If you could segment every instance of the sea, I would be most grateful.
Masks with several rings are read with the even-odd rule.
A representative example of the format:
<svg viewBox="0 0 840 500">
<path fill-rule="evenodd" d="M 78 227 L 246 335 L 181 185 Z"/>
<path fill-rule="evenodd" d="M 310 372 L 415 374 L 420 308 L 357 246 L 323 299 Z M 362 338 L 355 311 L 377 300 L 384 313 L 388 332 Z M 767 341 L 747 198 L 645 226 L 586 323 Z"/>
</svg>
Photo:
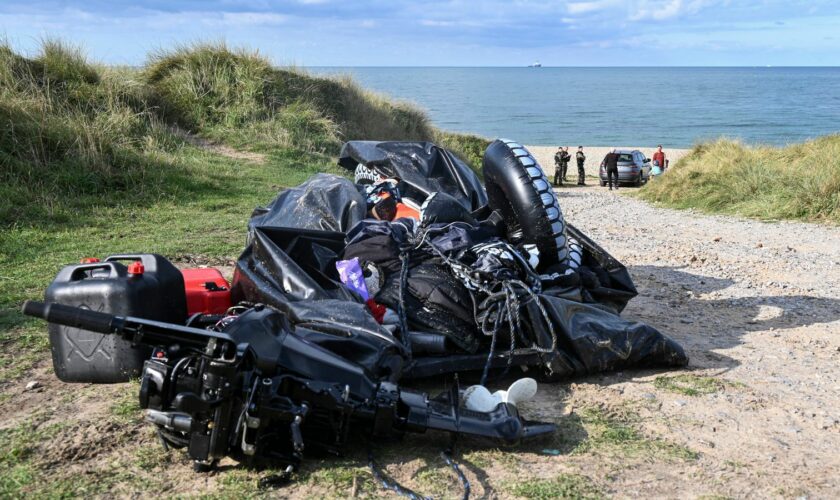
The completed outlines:
<svg viewBox="0 0 840 500">
<path fill-rule="evenodd" d="M 672 148 L 687 148 L 700 141 L 726 137 L 752 144 L 784 145 L 840 131 L 840 67 L 644 67 L 579 68 L 571 67 L 318 67 L 306 69 L 316 74 L 350 75 L 364 86 L 397 99 L 413 102 L 425 109 L 435 125 L 446 130 L 473 133 L 489 138 L 505 137 L 529 145 L 600 145 L 649 146 L 660 144 Z"/>
</svg>

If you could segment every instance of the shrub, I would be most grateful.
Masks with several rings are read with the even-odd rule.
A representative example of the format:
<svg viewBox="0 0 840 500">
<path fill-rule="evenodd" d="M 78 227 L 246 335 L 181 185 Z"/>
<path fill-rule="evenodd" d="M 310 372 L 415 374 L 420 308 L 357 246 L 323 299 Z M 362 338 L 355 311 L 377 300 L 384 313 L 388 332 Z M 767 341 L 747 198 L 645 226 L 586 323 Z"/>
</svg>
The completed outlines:
<svg viewBox="0 0 840 500">
<path fill-rule="evenodd" d="M 335 156 L 345 140 L 439 140 L 477 167 L 487 141 L 471 136 L 438 133 L 430 124 L 425 113 L 410 103 L 393 101 L 363 89 L 348 77 L 321 78 L 293 68 L 277 68 L 258 53 L 232 49 L 221 43 L 185 45 L 152 54 L 143 70 L 104 67 L 91 63 L 79 48 L 54 40 L 45 40 L 36 56 L 29 58 L 16 54 L 8 44 L 0 44 L 0 226 L 68 221 L 90 211 L 90 207 L 135 204 L 147 205 L 199 184 L 201 180 L 181 166 L 188 153 L 184 147 L 184 127 L 194 134 L 245 149 L 257 149 L 269 153 L 301 155 L 317 153 L 311 160 L 325 161 L 324 154 Z"/>
<path fill-rule="evenodd" d="M 149 108 L 146 88 L 117 72 L 90 64 L 79 50 L 55 41 L 45 41 L 36 57 L 29 59 L 17 55 L 6 45 L 0 46 L 0 176 L 0 221 L 7 223 L 33 221 L 52 215 L 74 197 L 111 193 L 131 186 L 135 194 L 156 192 L 163 181 L 162 167 L 145 153 L 148 146 L 165 144 L 165 130 Z"/>
<path fill-rule="evenodd" d="M 652 182 L 639 193 L 643 198 L 679 208 L 695 208 L 709 212 L 723 212 L 767 219 L 798 219 L 840 222 L 840 135 L 831 135 L 803 143 L 782 147 L 760 146 L 746 146 L 736 141 L 724 139 L 697 145 L 666 174 Z"/>
<path fill-rule="evenodd" d="M 147 80 L 160 98 L 160 106 L 165 116 L 185 127 L 217 137 L 246 131 L 264 139 L 277 138 L 282 146 L 293 145 L 300 149 L 331 150 L 335 152 L 342 141 L 357 139 L 388 140 L 430 140 L 434 133 L 424 112 L 407 103 L 391 101 L 361 88 L 349 78 L 328 78 L 316 77 L 294 68 L 276 68 L 258 53 L 230 49 L 223 44 L 200 44 L 179 47 L 172 51 L 155 53 L 151 58 L 145 71 Z M 297 142 L 294 137 L 305 137 L 301 143 Z"/>
</svg>

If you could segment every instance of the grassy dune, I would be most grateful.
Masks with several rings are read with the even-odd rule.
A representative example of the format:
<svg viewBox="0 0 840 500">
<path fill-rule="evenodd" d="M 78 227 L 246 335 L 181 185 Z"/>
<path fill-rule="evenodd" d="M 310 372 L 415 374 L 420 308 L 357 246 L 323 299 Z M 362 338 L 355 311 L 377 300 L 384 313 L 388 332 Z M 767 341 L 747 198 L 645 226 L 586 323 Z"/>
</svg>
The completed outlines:
<svg viewBox="0 0 840 500">
<path fill-rule="evenodd" d="M 840 135 L 832 135 L 804 143 L 781 148 L 765 146 L 746 146 L 738 142 L 723 140 L 696 146 L 669 173 L 644 187 L 639 194 L 642 198 L 678 208 L 693 208 L 712 213 L 727 213 L 767 219 L 794 219 L 840 223 Z"/>
<path fill-rule="evenodd" d="M 60 266 L 83 257 L 118 252 L 157 252 L 178 260 L 220 263 L 235 258 L 242 247 L 247 218 L 253 208 L 270 200 L 281 188 L 297 185 L 316 172 L 342 173 L 334 165 L 341 143 L 353 139 L 421 139 L 441 142 L 477 165 L 486 140 L 440 131 L 431 126 L 424 112 L 408 103 L 394 102 L 363 89 L 348 78 L 317 78 L 295 69 L 277 68 L 256 53 L 231 49 L 221 44 L 187 46 L 150 55 L 145 66 L 137 70 L 115 69 L 91 63 L 80 50 L 57 41 L 46 41 L 35 57 L 22 57 L 7 45 L 0 45 L 0 284 L 0 383 L 17 376 L 46 356 L 47 346 L 42 326 L 21 316 L 17 309 L 23 299 L 39 297 Z M 249 157 L 219 154 L 216 149 L 199 147 L 190 135 L 256 154 Z"/>
<path fill-rule="evenodd" d="M 408 103 L 393 102 L 361 88 L 349 78 L 317 78 L 294 69 L 276 68 L 256 53 L 230 49 L 221 44 L 187 46 L 152 54 L 142 70 L 121 70 L 91 64 L 79 50 L 56 41 L 46 41 L 36 57 L 28 59 L 16 54 L 8 45 L 0 45 L 0 149 L 0 226 L 40 225 L 73 221 L 79 213 L 93 206 L 126 206 L 133 203 L 147 206 L 163 199 L 182 199 L 186 192 L 201 191 L 201 179 L 182 165 L 193 154 L 179 132 L 186 131 L 240 148 L 275 154 L 295 152 L 301 162 L 316 161 L 329 165 L 343 141 L 357 139 L 398 139 L 439 140 L 474 162 L 478 157 L 474 146 L 487 144 L 481 139 L 438 131 L 431 126 L 424 112 Z"/>
</svg>

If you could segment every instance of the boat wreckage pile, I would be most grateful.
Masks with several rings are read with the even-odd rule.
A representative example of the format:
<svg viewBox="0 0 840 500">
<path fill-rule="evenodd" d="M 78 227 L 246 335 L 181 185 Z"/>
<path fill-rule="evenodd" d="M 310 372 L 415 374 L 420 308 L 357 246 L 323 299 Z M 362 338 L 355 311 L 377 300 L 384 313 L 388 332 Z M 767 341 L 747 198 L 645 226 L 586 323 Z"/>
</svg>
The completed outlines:
<svg viewBox="0 0 840 500">
<path fill-rule="evenodd" d="M 49 321 L 55 373 L 66 382 L 116 383 L 140 376 L 140 404 L 166 446 L 185 448 L 199 470 L 209 470 L 226 455 L 242 461 L 268 460 L 294 470 L 308 453 L 340 453 L 351 432 L 372 440 L 432 430 L 488 438 L 508 443 L 556 432 L 552 423 L 530 422 L 520 416 L 516 404 L 536 394 L 536 379 L 548 382 L 578 375 L 636 367 L 683 367 L 688 360 L 680 346 L 650 326 L 622 318 L 619 313 L 637 293 L 625 267 L 563 218 L 558 199 L 540 166 L 522 145 L 499 139 L 490 144 L 483 157 L 483 181 L 452 153 L 431 143 L 352 141 L 344 145 L 338 162 L 356 179 L 320 174 L 280 194 L 269 205 L 254 212 L 249 223 L 247 246 L 238 260 L 231 284 L 215 269 L 179 269 L 155 254 L 115 255 L 65 267 L 45 293 L 45 302 L 26 302 L 23 312 Z M 409 388 L 412 379 L 455 373 L 453 388 L 435 397 Z M 514 378 L 525 369 L 529 375 L 504 391 L 490 392 L 485 386 L 504 377 Z M 387 486 L 410 497 L 412 493 L 387 479 L 371 458 L 374 475 Z M 451 457 L 452 441 L 443 456 L 468 489 L 468 483 Z M 457 373 L 478 383 L 462 390 L 457 383 Z"/>
</svg>

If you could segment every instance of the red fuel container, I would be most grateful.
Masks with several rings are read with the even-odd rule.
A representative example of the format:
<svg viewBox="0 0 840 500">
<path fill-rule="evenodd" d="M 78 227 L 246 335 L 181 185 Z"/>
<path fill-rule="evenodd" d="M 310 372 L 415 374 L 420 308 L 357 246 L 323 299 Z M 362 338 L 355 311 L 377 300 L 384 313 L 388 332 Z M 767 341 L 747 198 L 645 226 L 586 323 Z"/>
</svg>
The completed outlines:
<svg viewBox="0 0 840 500">
<path fill-rule="evenodd" d="M 181 270 L 185 285 L 188 316 L 196 313 L 211 314 L 224 314 L 231 306 L 230 284 L 216 268 L 193 268 Z"/>
</svg>

